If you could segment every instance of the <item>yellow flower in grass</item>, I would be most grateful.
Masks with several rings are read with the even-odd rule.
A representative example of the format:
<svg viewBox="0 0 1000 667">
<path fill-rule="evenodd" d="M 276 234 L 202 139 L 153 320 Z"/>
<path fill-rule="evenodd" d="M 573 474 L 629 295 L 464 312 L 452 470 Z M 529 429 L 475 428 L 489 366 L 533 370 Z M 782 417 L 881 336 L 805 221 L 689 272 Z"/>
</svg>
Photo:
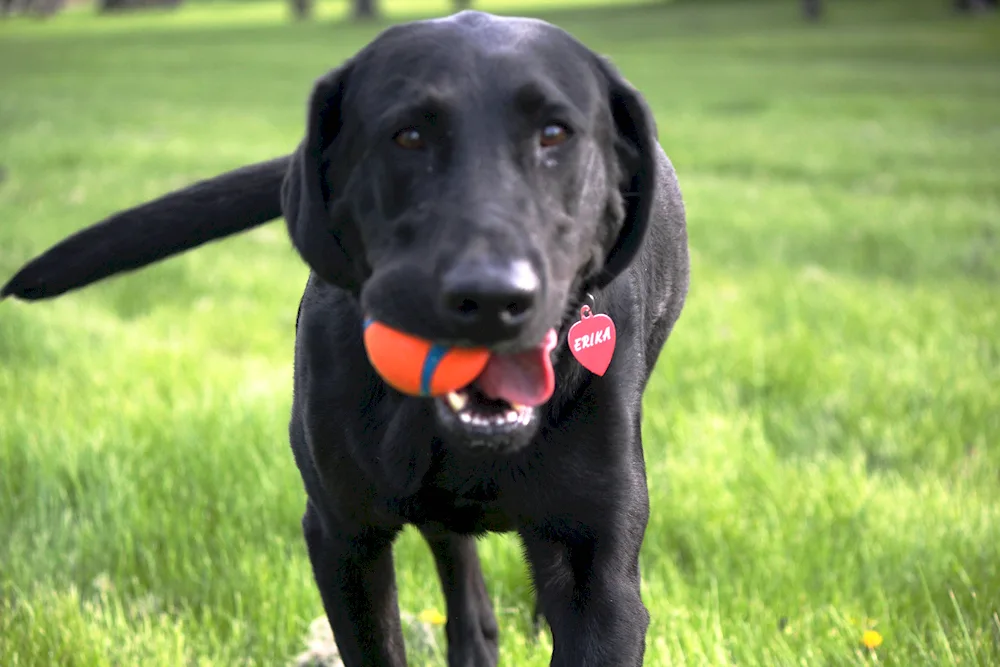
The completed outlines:
<svg viewBox="0 0 1000 667">
<path fill-rule="evenodd" d="M 881 634 L 874 630 L 866 630 L 862 636 L 862 644 L 869 649 L 874 649 L 880 646 L 883 642 L 883 638 Z"/>
<path fill-rule="evenodd" d="M 425 609 L 418 615 L 419 621 L 433 625 L 442 625 L 446 623 L 447 617 L 437 610 L 435 609 Z"/>
</svg>

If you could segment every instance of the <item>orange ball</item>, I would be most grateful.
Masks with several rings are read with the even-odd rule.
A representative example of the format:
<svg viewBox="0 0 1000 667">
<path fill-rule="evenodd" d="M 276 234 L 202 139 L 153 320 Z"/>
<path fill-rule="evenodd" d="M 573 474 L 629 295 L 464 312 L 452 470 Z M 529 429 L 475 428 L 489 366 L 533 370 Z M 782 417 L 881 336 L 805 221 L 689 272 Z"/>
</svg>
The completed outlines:
<svg viewBox="0 0 1000 667">
<path fill-rule="evenodd" d="M 441 396 L 466 386 L 482 373 L 491 354 L 487 349 L 449 347 L 435 344 L 424 339 L 410 335 L 368 318 L 364 322 L 364 343 L 368 357 L 374 368 L 387 383 L 402 393 L 419 396 Z"/>
</svg>

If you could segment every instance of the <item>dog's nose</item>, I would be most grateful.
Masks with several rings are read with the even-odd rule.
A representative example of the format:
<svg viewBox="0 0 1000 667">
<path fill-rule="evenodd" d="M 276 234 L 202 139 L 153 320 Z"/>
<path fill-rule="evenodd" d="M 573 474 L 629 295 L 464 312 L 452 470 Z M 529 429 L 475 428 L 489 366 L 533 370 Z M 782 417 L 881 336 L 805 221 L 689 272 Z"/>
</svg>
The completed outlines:
<svg viewBox="0 0 1000 667">
<path fill-rule="evenodd" d="M 482 343 L 488 343 L 513 335 L 527 322 L 539 298 L 540 282 L 537 274 L 526 260 L 519 260 L 511 262 L 460 262 L 450 269 L 442 278 L 443 307 L 444 315 L 461 331 L 460 335 Z"/>
</svg>

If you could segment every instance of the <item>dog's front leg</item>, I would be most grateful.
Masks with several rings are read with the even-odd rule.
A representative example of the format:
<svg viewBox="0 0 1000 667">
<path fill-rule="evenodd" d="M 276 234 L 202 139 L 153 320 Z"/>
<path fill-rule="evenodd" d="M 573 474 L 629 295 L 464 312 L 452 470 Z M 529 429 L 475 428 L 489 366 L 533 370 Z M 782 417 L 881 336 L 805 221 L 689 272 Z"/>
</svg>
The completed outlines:
<svg viewBox="0 0 1000 667">
<path fill-rule="evenodd" d="M 423 533 L 434 556 L 447 606 L 448 667 L 496 667 L 498 660 L 498 626 L 482 573 L 474 537 L 447 532 L 439 532 L 424 529 Z"/>
<path fill-rule="evenodd" d="M 549 524 L 522 531 L 522 537 L 533 573 L 540 607 L 552 631 L 553 643 L 552 667 L 642 667 L 649 616 L 640 596 L 639 552 L 648 514 L 647 496 L 644 483 L 641 496 L 633 499 L 628 506 L 619 508 L 620 524 L 605 524 L 599 528 L 577 525 L 570 521 L 560 525 Z"/>
<path fill-rule="evenodd" d="M 310 501 L 303 518 L 303 528 L 315 579 L 345 667 L 406 667 L 406 658 L 398 604 L 392 553 L 392 543 L 397 531 L 366 529 L 348 531 L 329 525 L 330 518 L 322 515 Z"/>
</svg>

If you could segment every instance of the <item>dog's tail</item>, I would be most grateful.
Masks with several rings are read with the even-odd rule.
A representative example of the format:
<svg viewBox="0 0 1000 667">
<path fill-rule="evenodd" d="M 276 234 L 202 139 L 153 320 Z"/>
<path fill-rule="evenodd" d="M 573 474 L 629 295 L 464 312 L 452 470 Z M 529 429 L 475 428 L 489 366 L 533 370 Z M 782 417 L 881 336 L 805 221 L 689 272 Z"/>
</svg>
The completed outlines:
<svg viewBox="0 0 1000 667">
<path fill-rule="evenodd" d="M 134 270 L 206 243 L 256 227 L 281 216 L 280 192 L 290 155 L 236 169 L 172 192 L 159 198 L 117 213 L 66 238 L 26 264 L 0 291 L 0 299 L 11 296 L 26 300 L 37 300 L 51 298 L 122 272 Z"/>
</svg>

